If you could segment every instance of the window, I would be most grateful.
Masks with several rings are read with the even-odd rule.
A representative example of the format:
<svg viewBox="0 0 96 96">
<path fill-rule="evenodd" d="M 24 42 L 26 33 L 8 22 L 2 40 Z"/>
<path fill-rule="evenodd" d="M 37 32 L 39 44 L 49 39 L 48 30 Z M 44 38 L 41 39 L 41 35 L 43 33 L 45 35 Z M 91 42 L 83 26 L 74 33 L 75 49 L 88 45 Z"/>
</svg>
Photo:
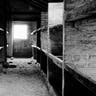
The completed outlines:
<svg viewBox="0 0 96 96">
<path fill-rule="evenodd" d="M 23 40 L 27 39 L 28 26 L 25 24 L 14 24 L 13 27 L 13 38 L 16 39 L 23 39 Z"/>
</svg>

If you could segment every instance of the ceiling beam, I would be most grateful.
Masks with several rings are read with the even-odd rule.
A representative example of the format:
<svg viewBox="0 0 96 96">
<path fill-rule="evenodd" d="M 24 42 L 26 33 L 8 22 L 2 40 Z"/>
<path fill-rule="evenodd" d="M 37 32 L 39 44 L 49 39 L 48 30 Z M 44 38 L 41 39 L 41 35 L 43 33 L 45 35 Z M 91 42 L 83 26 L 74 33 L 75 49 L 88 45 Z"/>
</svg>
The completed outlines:
<svg viewBox="0 0 96 96">
<path fill-rule="evenodd" d="M 48 0 L 37 0 L 46 6 L 48 5 Z"/>
<path fill-rule="evenodd" d="M 30 0 L 36 4 L 45 8 L 47 7 L 48 3 L 44 1 L 40 0 Z"/>
<path fill-rule="evenodd" d="M 65 0 L 48 0 L 48 2 L 55 2 L 53 3 L 59 2 L 63 2 Z"/>
<path fill-rule="evenodd" d="M 39 10 L 40 11 L 47 11 L 48 6 L 46 6 L 42 4 L 39 3 L 39 0 L 38 2 L 34 0 L 24 0 L 24 2 L 25 2 L 31 6 Z"/>
<path fill-rule="evenodd" d="M 13 15 L 12 15 L 11 19 L 14 20 L 22 20 L 20 21 L 25 20 L 30 20 L 28 21 L 32 20 L 36 20 L 40 19 L 40 15 L 33 15 L 35 14 L 31 15 L 27 14 L 28 15 L 19 14 L 15 14 Z"/>
<path fill-rule="evenodd" d="M 20 15 L 18 14 L 23 15 L 34 15 L 32 14 L 36 15 L 40 15 L 40 12 L 30 11 L 31 12 L 25 11 L 16 11 L 12 12 L 13 16 L 15 14 Z"/>
</svg>

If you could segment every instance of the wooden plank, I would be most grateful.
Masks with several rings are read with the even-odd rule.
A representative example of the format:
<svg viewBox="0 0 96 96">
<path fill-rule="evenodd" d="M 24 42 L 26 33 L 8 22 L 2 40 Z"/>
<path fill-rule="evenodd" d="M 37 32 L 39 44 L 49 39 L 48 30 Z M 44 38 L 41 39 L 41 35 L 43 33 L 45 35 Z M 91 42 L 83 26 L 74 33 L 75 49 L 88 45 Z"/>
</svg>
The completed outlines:
<svg viewBox="0 0 96 96">
<path fill-rule="evenodd" d="M 32 47 L 36 48 L 41 51 L 42 51 L 50 58 L 51 58 L 54 63 L 60 68 L 62 68 L 62 66 L 63 60 L 62 60 L 55 56 L 50 53 L 49 53 L 43 49 L 40 48 L 36 46 L 32 45 Z"/>
</svg>

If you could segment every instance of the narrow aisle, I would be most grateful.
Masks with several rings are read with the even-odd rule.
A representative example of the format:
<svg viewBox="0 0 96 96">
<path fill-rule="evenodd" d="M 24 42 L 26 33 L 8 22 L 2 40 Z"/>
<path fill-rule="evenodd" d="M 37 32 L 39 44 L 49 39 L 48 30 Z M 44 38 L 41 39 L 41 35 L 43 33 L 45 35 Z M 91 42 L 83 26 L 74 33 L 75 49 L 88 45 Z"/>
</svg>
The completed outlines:
<svg viewBox="0 0 96 96">
<path fill-rule="evenodd" d="M 31 60 L 29 59 L 13 59 L 15 60 L 11 60 L 14 63 L 11 63 L 18 66 L 15 68 L 10 68 L 7 70 L 7 74 L 1 73 L 0 74 L 0 96 L 50 96 L 45 82 L 44 83 L 44 78 L 42 78 L 42 77 L 39 70 L 36 67 L 34 63 L 33 63 L 29 65 L 28 66 L 28 62 Z M 9 63 L 10 60 L 9 60 L 8 60 Z"/>
</svg>

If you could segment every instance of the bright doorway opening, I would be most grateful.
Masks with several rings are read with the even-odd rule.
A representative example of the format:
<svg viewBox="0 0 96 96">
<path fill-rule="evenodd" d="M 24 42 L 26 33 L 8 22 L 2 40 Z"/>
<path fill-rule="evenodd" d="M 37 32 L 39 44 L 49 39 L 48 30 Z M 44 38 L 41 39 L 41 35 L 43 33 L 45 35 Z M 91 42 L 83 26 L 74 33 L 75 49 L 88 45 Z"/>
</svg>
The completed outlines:
<svg viewBox="0 0 96 96">
<path fill-rule="evenodd" d="M 28 25 L 26 24 L 14 24 L 13 27 L 13 39 L 16 40 L 20 39 L 21 40 L 26 40 L 28 37 Z"/>
</svg>

